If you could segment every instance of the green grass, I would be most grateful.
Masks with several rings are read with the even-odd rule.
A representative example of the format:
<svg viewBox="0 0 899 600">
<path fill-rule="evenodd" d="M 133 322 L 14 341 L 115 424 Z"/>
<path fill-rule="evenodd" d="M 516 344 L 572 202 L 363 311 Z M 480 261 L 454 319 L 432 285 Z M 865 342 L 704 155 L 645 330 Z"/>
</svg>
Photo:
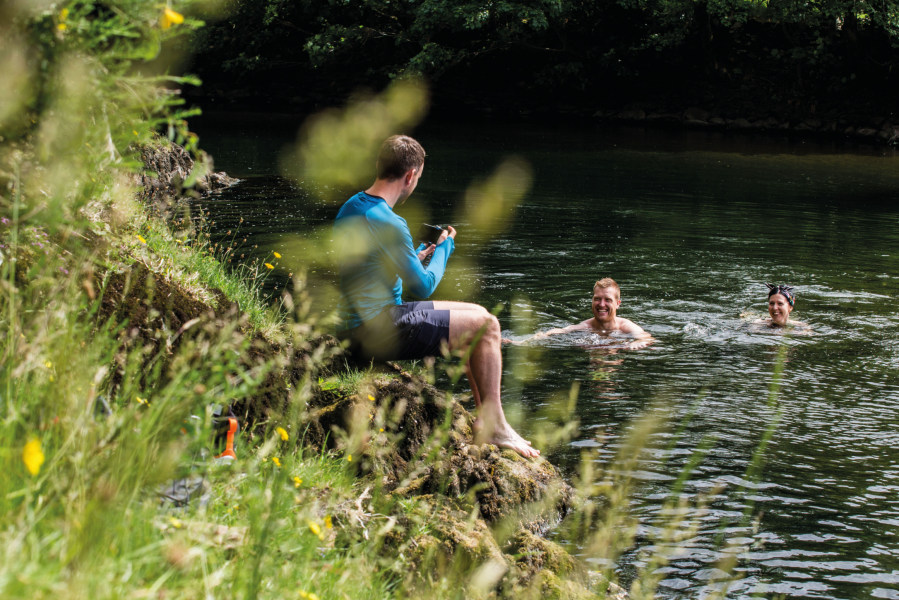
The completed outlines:
<svg viewBox="0 0 899 600">
<path fill-rule="evenodd" d="M 338 364 L 331 368 L 338 372 L 326 379 L 320 378 L 318 382 L 319 387 L 325 391 L 336 391 L 345 396 L 355 395 L 363 389 L 366 383 L 376 378 L 382 380 L 392 380 L 400 377 L 396 372 L 371 369 L 363 370 L 350 366 L 344 361 L 342 365 Z"/>
<path fill-rule="evenodd" d="M 229 262 L 238 252 L 220 249 L 227 244 L 222 242 L 218 248 L 210 243 L 206 234 L 201 230 L 189 235 L 175 236 L 168 225 L 157 220 L 148 218 L 135 227 L 132 235 L 122 238 L 126 251 L 133 259 L 142 262 L 152 270 L 180 284 L 198 299 L 215 307 L 218 301 L 211 292 L 212 288 L 221 290 L 229 300 L 236 303 L 252 328 L 271 341 L 279 338 L 286 318 L 286 313 L 279 303 L 273 305 L 271 298 L 264 295 L 261 286 L 269 273 L 262 263 L 239 262 L 233 266 Z"/>
</svg>

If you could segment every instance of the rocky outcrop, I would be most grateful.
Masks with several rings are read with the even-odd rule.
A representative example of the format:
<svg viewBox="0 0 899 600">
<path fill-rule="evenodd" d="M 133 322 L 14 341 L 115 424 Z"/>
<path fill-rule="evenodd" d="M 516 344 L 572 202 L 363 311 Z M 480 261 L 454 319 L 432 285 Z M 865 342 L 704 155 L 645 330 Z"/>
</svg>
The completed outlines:
<svg viewBox="0 0 899 600">
<path fill-rule="evenodd" d="M 511 451 L 500 449 L 490 444 L 474 445 L 472 426 L 473 417 L 456 401 L 443 395 L 432 386 L 408 373 L 395 371 L 378 375 L 351 396 L 335 391 L 321 391 L 308 409 L 309 418 L 304 425 L 306 444 L 318 450 L 327 445 L 336 446 L 342 438 L 350 451 L 355 440 L 362 454 L 359 468 L 376 476 L 385 489 L 399 496 L 422 495 L 439 493 L 452 497 L 461 497 L 471 494 L 481 516 L 490 523 L 512 517 L 532 531 L 544 531 L 570 509 L 575 492 L 562 479 L 557 469 L 544 459 L 528 460 Z"/>
<path fill-rule="evenodd" d="M 182 146 L 172 143 L 162 137 L 158 137 L 149 144 L 143 145 L 138 149 L 144 168 L 137 174 L 135 183 L 143 189 L 138 196 L 149 199 L 162 197 L 177 198 L 182 196 L 214 193 L 235 184 L 239 181 L 223 172 L 214 172 L 212 157 L 202 151 L 196 161 L 191 156 Z"/>
<path fill-rule="evenodd" d="M 487 588 L 471 593 L 474 597 L 486 592 L 499 592 L 497 597 L 570 598 L 593 598 L 600 577 L 569 555 L 563 547 L 543 537 L 573 507 L 576 492 L 564 481 L 556 468 L 543 458 L 531 460 L 489 444 L 477 445 L 473 439 L 473 417 L 455 400 L 419 378 L 389 364 L 353 391 L 320 390 L 307 408 L 304 442 L 318 452 L 328 447 L 341 449 L 354 457 L 361 478 L 374 482 L 400 505 L 415 500 L 414 513 L 397 515 L 404 530 L 415 530 L 411 523 L 427 523 L 427 532 L 409 539 L 399 535 L 392 542 L 410 558 L 412 565 L 409 586 L 426 588 L 447 569 L 483 572 Z M 624 591 L 602 579 L 599 585 L 609 588 L 613 597 L 626 598 Z"/>
</svg>

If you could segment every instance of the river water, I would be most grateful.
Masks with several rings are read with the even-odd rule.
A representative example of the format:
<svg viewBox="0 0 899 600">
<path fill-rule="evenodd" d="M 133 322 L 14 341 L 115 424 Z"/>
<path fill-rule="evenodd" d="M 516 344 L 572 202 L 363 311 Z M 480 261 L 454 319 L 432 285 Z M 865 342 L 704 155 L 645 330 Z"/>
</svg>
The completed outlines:
<svg viewBox="0 0 899 600">
<path fill-rule="evenodd" d="M 480 122 L 427 124 L 416 131 L 429 156 L 418 190 L 400 211 L 414 231 L 422 220 L 457 227 L 457 249 L 435 297 L 506 305 L 500 317 L 506 336 L 513 337 L 588 319 L 592 283 L 603 276 L 615 278 L 623 290 L 620 314 L 650 331 L 656 342 L 646 348 L 626 351 L 619 340 L 574 334 L 505 351 L 504 406 L 522 435 L 535 436 L 560 419 L 573 382 L 581 386 L 573 413 L 581 424 L 572 440 L 551 444 L 544 452 L 574 481 L 582 454 L 599 468 L 608 467 L 640 415 L 653 414 L 670 425 L 651 432 L 632 476 L 636 482 L 631 509 L 639 524 L 635 545 L 613 565 L 625 585 L 642 563 L 672 484 L 699 445 L 708 440 L 712 447 L 682 489 L 691 501 L 719 486 L 695 533 L 659 573 L 661 598 L 698 598 L 715 588 L 720 558 L 737 553 L 736 574 L 726 595 L 736 598 L 758 593 L 799 598 L 899 598 L 899 320 L 894 309 L 899 280 L 899 158 L 893 150 L 822 145 L 811 141 L 745 137 L 716 133 Z M 212 114 L 196 124 L 204 146 L 216 159 L 216 167 L 245 181 L 214 199 L 195 203 L 210 212 L 214 238 L 238 226 L 248 241 L 244 252 L 269 260 L 276 250 L 282 257 L 264 285 L 273 295 L 284 289 L 288 272 L 310 269 L 310 291 L 323 307 L 333 300 L 333 277 L 324 240 L 339 206 L 316 200 L 301 185 L 279 177 L 279 153 L 294 140 L 300 122 L 294 117 Z M 532 190 L 488 229 L 462 200 L 466 187 L 511 154 L 522 157 L 534 167 Z M 793 317 L 810 325 L 809 335 L 783 335 L 753 328 L 750 321 L 766 314 L 766 281 L 794 285 L 798 299 Z M 779 419 L 756 482 L 746 478 L 752 455 L 774 419 Z M 771 405 L 768 390 L 778 360 L 783 364 L 782 390 Z M 598 568 L 605 566 L 584 547 L 571 550 Z M 672 437 L 678 423 L 687 423 L 680 437 Z"/>
</svg>

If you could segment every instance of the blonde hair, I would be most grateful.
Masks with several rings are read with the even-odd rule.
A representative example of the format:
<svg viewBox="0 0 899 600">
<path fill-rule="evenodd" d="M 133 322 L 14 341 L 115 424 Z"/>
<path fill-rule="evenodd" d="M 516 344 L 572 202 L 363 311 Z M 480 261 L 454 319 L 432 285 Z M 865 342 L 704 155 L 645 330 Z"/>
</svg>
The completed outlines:
<svg viewBox="0 0 899 600">
<path fill-rule="evenodd" d="M 619 285 L 612 279 L 607 277 L 599 280 L 594 284 L 593 289 L 599 288 L 603 289 L 608 288 L 615 288 L 619 301 L 621 294 Z"/>
</svg>

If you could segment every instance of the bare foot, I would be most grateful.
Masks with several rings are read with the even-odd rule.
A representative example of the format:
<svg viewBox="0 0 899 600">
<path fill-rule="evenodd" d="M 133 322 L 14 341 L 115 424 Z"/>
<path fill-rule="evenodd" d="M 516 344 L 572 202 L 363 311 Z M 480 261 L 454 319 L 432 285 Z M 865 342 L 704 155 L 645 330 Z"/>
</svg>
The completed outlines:
<svg viewBox="0 0 899 600">
<path fill-rule="evenodd" d="M 487 431 L 480 417 L 473 423 L 473 428 L 475 432 L 475 443 L 478 444 L 490 443 L 502 448 L 510 449 L 527 458 L 532 458 L 540 455 L 540 451 L 531 447 L 531 442 L 524 439 L 507 423 L 503 423 L 495 428 L 492 432 Z"/>
<path fill-rule="evenodd" d="M 480 416 L 476 417 L 472 423 L 473 438 L 476 440 L 481 437 L 481 435 L 483 428 L 483 422 Z"/>
</svg>

